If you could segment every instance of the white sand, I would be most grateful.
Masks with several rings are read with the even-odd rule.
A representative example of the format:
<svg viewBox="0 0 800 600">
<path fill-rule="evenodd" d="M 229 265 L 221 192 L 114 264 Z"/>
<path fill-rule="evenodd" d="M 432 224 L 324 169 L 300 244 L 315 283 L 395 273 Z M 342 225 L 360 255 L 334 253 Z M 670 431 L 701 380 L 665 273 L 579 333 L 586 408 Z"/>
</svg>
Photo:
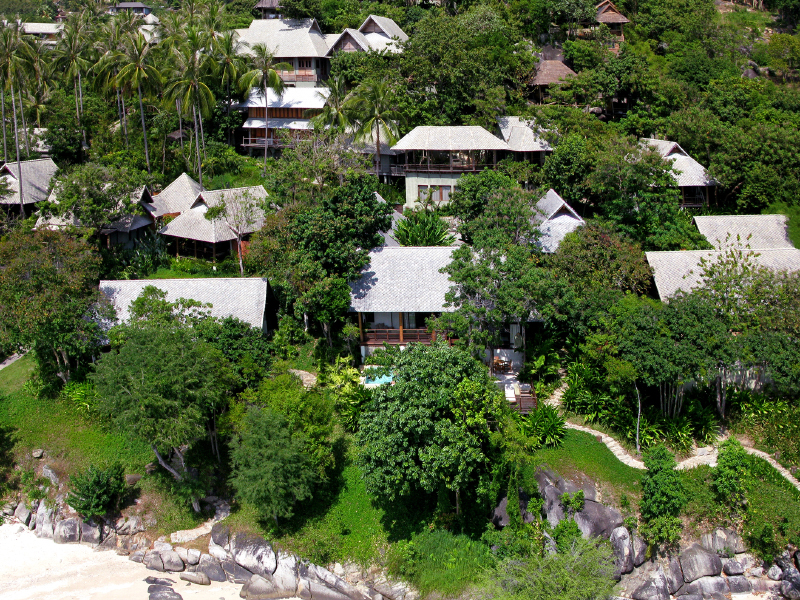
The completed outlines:
<svg viewBox="0 0 800 600">
<path fill-rule="evenodd" d="M 97 552 L 86 546 L 75 544 L 56 544 L 51 540 L 37 538 L 31 531 L 18 532 L 19 524 L 0 525 L 0 600 L 148 600 L 146 576 L 163 577 L 175 581 L 173 589 L 186 600 L 234 600 L 239 598 L 240 585 L 212 582 L 211 586 L 200 586 L 179 580 L 178 574 L 158 573 L 109 551 Z"/>
</svg>

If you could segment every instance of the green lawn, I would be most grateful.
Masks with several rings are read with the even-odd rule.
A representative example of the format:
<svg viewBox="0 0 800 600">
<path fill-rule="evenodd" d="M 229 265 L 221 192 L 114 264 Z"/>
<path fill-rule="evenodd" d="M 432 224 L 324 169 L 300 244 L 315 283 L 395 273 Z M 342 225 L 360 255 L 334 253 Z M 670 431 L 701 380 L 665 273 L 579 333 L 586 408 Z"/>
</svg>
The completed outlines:
<svg viewBox="0 0 800 600">
<path fill-rule="evenodd" d="M 534 456 L 529 468 L 525 471 L 525 484 L 530 489 L 535 489 L 536 485 L 533 475 L 537 467 L 547 465 L 559 474 L 567 479 L 583 474 L 592 480 L 603 489 L 603 501 L 618 504 L 623 494 L 632 499 L 640 497 L 640 488 L 639 484 L 643 471 L 629 467 L 620 462 L 606 446 L 590 434 L 568 429 L 561 447 L 551 449 L 541 449 Z"/>
</svg>

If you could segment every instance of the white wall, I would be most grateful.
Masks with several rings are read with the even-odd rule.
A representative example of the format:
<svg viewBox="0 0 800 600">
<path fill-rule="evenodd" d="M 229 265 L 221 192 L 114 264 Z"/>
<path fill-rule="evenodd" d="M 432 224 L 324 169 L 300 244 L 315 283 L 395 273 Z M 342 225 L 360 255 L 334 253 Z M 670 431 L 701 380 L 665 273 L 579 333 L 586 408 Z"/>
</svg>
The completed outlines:
<svg viewBox="0 0 800 600">
<path fill-rule="evenodd" d="M 407 172 L 405 177 L 406 195 L 406 200 L 405 207 L 414 209 L 417 206 L 419 198 L 418 193 L 418 186 L 423 185 L 449 185 L 455 187 L 456 183 L 460 177 L 462 173 L 421 173 Z"/>
</svg>

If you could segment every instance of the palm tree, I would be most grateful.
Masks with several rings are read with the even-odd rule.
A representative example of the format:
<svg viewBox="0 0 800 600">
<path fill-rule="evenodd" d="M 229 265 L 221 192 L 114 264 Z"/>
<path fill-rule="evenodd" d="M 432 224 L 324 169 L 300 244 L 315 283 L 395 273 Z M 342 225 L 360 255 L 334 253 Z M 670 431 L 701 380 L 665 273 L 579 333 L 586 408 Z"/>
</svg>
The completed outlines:
<svg viewBox="0 0 800 600">
<path fill-rule="evenodd" d="M 386 81 L 364 83 L 354 90 L 347 109 L 351 111 L 356 125 L 355 142 L 375 141 L 375 171 L 378 178 L 380 171 L 380 147 L 382 135 L 388 145 L 396 143 L 399 133 L 399 127 L 404 119 L 402 113 L 397 110 L 393 94 Z"/>
<path fill-rule="evenodd" d="M 221 74 L 221 80 L 226 89 L 227 93 L 226 114 L 229 118 L 232 99 L 231 90 L 231 82 L 238 80 L 240 73 L 245 69 L 245 61 L 241 55 L 244 45 L 238 40 L 239 36 L 235 31 L 225 31 L 218 39 L 216 44 L 215 61 L 218 68 Z M 231 145 L 230 134 L 230 126 L 229 119 L 226 119 L 227 140 Z"/>
<path fill-rule="evenodd" d="M 202 162 L 200 150 L 200 141 L 203 136 L 202 127 L 202 119 L 203 115 L 209 116 L 214 108 L 215 100 L 212 92 L 203 80 L 209 66 L 209 58 L 205 53 L 205 42 L 204 37 L 196 28 L 190 28 L 185 35 L 185 43 L 180 46 L 175 46 L 172 53 L 174 63 L 173 75 L 165 93 L 166 98 L 177 101 L 180 109 L 188 115 L 189 107 L 191 107 L 194 122 L 198 177 L 202 187 Z M 198 123 L 200 128 L 198 133 Z"/>
<path fill-rule="evenodd" d="M 113 90 L 116 96 L 117 109 L 120 120 L 120 128 L 124 136 L 126 148 L 129 146 L 126 112 L 124 101 L 124 94 L 121 94 L 120 86 L 117 78 L 118 74 L 118 57 L 123 48 L 123 42 L 126 35 L 130 33 L 129 29 L 130 19 L 127 12 L 114 17 L 103 26 L 94 47 L 101 56 L 92 69 L 100 76 L 95 80 L 100 89 Z"/>
<path fill-rule="evenodd" d="M 346 86 L 346 82 L 344 76 L 338 75 L 329 79 L 324 83 L 324 87 L 328 90 L 327 94 L 317 91 L 317 96 L 326 102 L 321 113 L 313 118 L 314 124 L 324 128 L 329 128 L 338 132 L 344 132 L 350 124 L 350 116 L 349 112 L 350 98 Z"/>
<path fill-rule="evenodd" d="M 85 142 L 85 133 L 82 126 L 81 119 L 83 110 L 82 87 L 82 73 L 88 71 L 91 65 L 86 56 L 86 49 L 85 28 L 78 18 L 75 23 L 70 23 L 65 26 L 55 48 L 56 58 L 58 66 L 67 78 L 71 78 L 73 82 L 76 108 L 76 116 Z"/>
<path fill-rule="evenodd" d="M 147 169 L 149 175 L 151 172 L 147 135 L 142 97 L 142 87 L 154 87 L 160 84 L 162 80 L 161 74 L 154 64 L 153 56 L 151 52 L 152 47 L 145 39 L 141 32 L 129 35 L 123 40 L 122 49 L 116 55 L 119 66 L 119 71 L 116 78 L 118 86 L 125 85 L 137 90 Z"/>
<path fill-rule="evenodd" d="M 220 32 L 223 28 L 222 18 L 225 8 L 223 4 L 217 0 L 212 0 L 204 6 L 205 11 L 200 20 L 201 29 L 205 31 L 210 43 L 211 49 L 216 49 L 216 46 L 221 36 Z"/>
<path fill-rule="evenodd" d="M 27 57 L 29 76 L 34 86 L 27 95 L 27 105 L 30 111 L 35 115 L 37 127 L 41 128 L 41 114 L 46 111 L 46 105 L 50 98 L 50 91 L 55 69 L 54 63 L 51 59 L 51 51 L 42 40 L 35 40 L 24 47 Z"/>
<path fill-rule="evenodd" d="M 264 167 L 262 176 L 266 176 L 267 162 L 269 113 L 268 108 L 268 90 L 271 89 L 280 99 L 285 88 L 285 84 L 278 74 L 277 70 L 288 70 L 294 67 L 286 62 L 276 63 L 274 55 L 265 44 L 256 44 L 252 49 L 248 61 L 249 70 L 239 78 L 239 87 L 246 93 L 253 88 L 257 87 L 261 89 L 265 103 L 265 126 L 264 149 Z"/>
<path fill-rule="evenodd" d="M 19 181 L 20 212 L 24 218 L 24 200 L 23 177 L 19 148 L 19 136 L 14 81 L 20 79 L 27 65 L 24 47 L 28 44 L 22 37 L 18 26 L 15 24 L 4 27 L 0 33 L 0 85 L 3 89 L 3 105 L 5 100 L 4 88 L 9 85 L 12 102 L 12 109 L 14 117 L 14 128 L 17 166 L 18 167 Z M 2 126 L 5 128 L 5 121 Z"/>
</svg>

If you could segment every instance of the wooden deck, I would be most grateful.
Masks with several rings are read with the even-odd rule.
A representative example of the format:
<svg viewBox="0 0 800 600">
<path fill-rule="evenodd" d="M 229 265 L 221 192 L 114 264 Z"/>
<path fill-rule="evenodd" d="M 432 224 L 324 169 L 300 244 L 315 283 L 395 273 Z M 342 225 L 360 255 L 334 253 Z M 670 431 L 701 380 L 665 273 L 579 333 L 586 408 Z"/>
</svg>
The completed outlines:
<svg viewBox="0 0 800 600">
<path fill-rule="evenodd" d="M 390 345 L 399 345 L 414 342 L 429 345 L 436 337 L 426 329 L 413 328 L 391 329 L 386 329 L 364 329 L 362 344 L 370 346 L 380 346 L 386 343 Z"/>
</svg>

